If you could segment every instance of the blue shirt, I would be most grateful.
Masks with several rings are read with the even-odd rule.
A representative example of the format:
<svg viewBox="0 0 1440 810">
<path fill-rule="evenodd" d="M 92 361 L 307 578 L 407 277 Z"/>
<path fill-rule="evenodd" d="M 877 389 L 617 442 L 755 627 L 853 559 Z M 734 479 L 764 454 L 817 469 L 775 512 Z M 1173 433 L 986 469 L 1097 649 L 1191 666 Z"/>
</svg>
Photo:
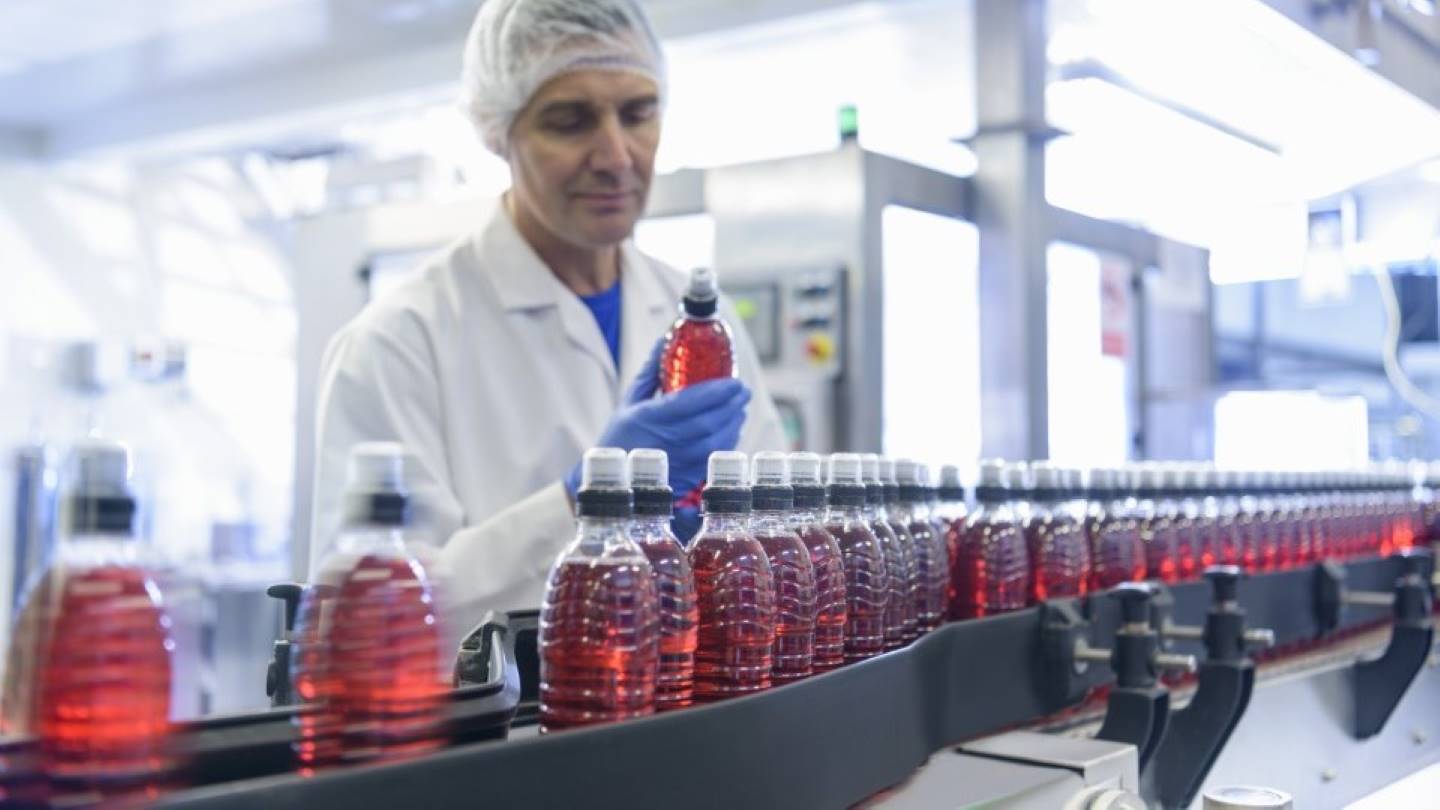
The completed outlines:
<svg viewBox="0 0 1440 810">
<path fill-rule="evenodd" d="M 580 296 L 581 300 L 591 312 L 605 340 L 617 370 L 619 366 L 619 350 L 621 319 L 621 286 L 618 279 L 613 286 L 606 290 L 590 296 Z"/>
</svg>

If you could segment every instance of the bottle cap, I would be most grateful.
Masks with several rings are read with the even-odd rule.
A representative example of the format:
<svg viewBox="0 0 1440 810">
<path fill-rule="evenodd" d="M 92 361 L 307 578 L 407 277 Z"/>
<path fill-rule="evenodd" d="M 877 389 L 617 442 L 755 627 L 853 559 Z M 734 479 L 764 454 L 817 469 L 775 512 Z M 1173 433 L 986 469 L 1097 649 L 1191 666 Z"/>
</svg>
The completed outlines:
<svg viewBox="0 0 1440 810">
<path fill-rule="evenodd" d="M 747 475 L 747 457 L 743 452 L 733 451 L 714 451 L 708 458 L 707 487 L 743 488 L 748 486 Z"/>
<path fill-rule="evenodd" d="M 348 461 L 347 492 L 389 492 L 400 493 L 405 491 L 405 463 L 406 453 L 403 445 L 396 442 L 364 442 L 352 446 Z"/>
<path fill-rule="evenodd" d="M 1033 484 L 1035 489 L 1043 491 L 1061 490 L 1064 486 L 1064 471 L 1053 463 L 1048 461 L 1036 461 L 1030 463 Z"/>
<path fill-rule="evenodd" d="M 896 470 L 896 463 L 891 457 L 878 457 L 877 464 L 877 474 L 881 483 L 887 486 L 897 485 L 898 481 Z"/>
<path fill-rule="evenodd" d="M 788 459 L 792 484 L 796 486 L 823 486 L 821 475 L 822 459 L 818 454 L 807 452 L 796 452 L 790 454 Z"/>
<path fill-rule="evenodd" d="M 829 456 L 829 475 L 828 484 L 833 485 L 844 485 L 863 486 L 863 461 L 859 455 L 847 453 L 836 453 Z"/>
<path fill-rule="evenodd" d="M 128 497 L 130 493 L 130 452 L 124 444 L 106 439 L 90 438 L 76 443 L 71 452 L 71 463 L 73 478 L 70 484 L 72 495 L 91 497 Z"/>
<path fill-rule="evenodd" d="M 1148 463 L 1141 466 L 1138 471 L 1139 480 L 1138 485 L 1140 490 L 1150 493 L 1158 491 L 1162 488 L 1162 482 L 1163 470 L 1157 465 Z"/>
<path fill-rule="evenodd" d="M 70 477 L 65 502 L 66 530 L 72 534 L 104 533 L 109 534 L 133 534 L 137 503 L 130 488 L 130 451 L 125 445 L 111 440 L 91 438 L 76 443 L 72 448 L 69 461 Z"/>
<path fill-rule="evenodd" d="M 645 448 L 631 450 L 628 458 L 630 474 L 630 483 L 633 488 L 669 488 L 668 471 L 668 456 L 664 450 Z"/>
<path fill-rule="evenodd" d="M 1093 492 L 1110 492 L 1116 488 L 1116 479 L 1117 471 L 1109 468 L 1096 467 L 1089 470 L 1087 478 L 1088 489 Z"/>
<path fill-rule="evenodd" d="M 406 481 L 406 450 L 402 444 L 395 442 L 365 442 L 352 446 L 348 461 L 348 476 L 344 499 L 344 515 L 347 523 L 359 522 L 387 526 L 404 526 L 410 522 L 410 501 Z"/>
<path fill-rule="evenodd" d="M 709 317 L 715 313 L 718 305 L 718 281 L 714 270 L 706 267 L 696 267 L 691 271 L 688 284 L 684 294 L 682 306 L 686 314 L 697 317 Z"/>
<path fill-rule="evenodd" d="M 599 447 L 587 450 L 582 459 L 582 490 L 607 490 L 628 489 L 630 485 L 626 453 L 622 449 L 609 447 Z"/>
<path fill-rule="evenodd" d="M 758 486 L 788 486 L 790 482 L 789 460 L 787 454 L 780 452 L 765 451 L 757 453 L 753 456 L 752 463 L 753 485 Z"/>
<path fill-rule="evenodd" d="M 939 486 L 943 488 L 948 488 L 963 489 L 963 484 L 961 480 L 959 467 L 951 464 L 946 464 L 941 466 Z"/>
<path fill-rule="evenodd" d="M 902 486 L 923 486 L 928 478 L 928 471 L 919 463 L 911 459 L 902 459 L 893 461 L 893 469 L 896 482 Z"/>
<path fill-rule="evenodd" d="M 1026 490 L 1031 488 L 1028 465 L 1024 462 L 1011 462 L 1004 465 L 1002 476 L 1003 486 L 1013 490 Z"/>
<path fill-rule="evenodd" d="M 987 459 L 981 461 L 979 465 L 979 475 L 978 486 L 985 487 L 1003 487 L 1005 483 L 1005 461 L 996 459 Z"/>
<path fill-rule="evenodd" d="M 868 486 L 882 483 L 879 472 L 880 466 L 880 459 L 878 454 L 870 453 L 865 453 L 860 455 L 861 464 L 864 483 Z"/>
<path fill-rule="evenodd" d="M 668 455 L 662 450 L 645 448 L 631 450 L 628 459 L 633 494 L 634 514 L 650 516 L 668 516 L 673 514 L 672 490 L 668 480 Z"/>
</svg>

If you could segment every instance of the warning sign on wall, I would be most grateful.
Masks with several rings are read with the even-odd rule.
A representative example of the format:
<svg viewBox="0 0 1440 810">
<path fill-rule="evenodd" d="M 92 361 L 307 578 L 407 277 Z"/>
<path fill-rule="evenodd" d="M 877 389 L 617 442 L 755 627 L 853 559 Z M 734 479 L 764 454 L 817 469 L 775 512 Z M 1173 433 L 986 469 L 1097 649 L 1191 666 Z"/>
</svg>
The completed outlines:
<svg viewBox="0 0 1440 810">
<path fill-rule="evenodd" d="M 1102 355 L 1124 358 L 1128 353 L 1132 320 L 1131 313 L 1131 268 L 1129 263 L 1122 258 L 1102 255 L 1100 279 L 1101 287 L 1101 341 Z"/>
</svg>

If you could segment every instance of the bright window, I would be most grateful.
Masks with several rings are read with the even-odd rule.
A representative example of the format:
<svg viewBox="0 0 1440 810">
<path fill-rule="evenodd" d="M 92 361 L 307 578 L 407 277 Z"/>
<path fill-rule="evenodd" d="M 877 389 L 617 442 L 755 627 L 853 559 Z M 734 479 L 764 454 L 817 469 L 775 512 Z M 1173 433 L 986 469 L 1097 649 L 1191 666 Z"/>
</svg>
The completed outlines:
<svg viewBox="0 0 1440 810">
<path fill-rule="evenodd" d="M 1367 400 L 1359 396 L 1328 396 L 1312 391 L 1239 391 L 1225 394 L 1216 401 L 1214 408 L 1215 434 L 1215 460 L 1218 466 L 1242 469 L 1338 469 L 1358 467 L 1366 463 L 1369 457 Z"/>
<path fill-rule="evenodd" d="M 1128 456 L 1127 369 L 1125 357 L 1106 354 L 1102 349 L 1102 265 L 1106 260 L 1100 253 L 1075 245 L 1057 242 L 1050 245 L 1047 252 L 1048 405 L 1049 456 L 1058 463 L 1080 466 L 1108 466 L 1124 462 Z"/>
<path fill-rule="evenodd" d="M 893 205 L 882 210 L 883 290 L 883 448 L 888 455 L 908 457 L 933 465 L 955 463 L 967 467 L 979 458 L 981 442 L 978 260 L 978 230 L 972 223 Z"/>
</svg>

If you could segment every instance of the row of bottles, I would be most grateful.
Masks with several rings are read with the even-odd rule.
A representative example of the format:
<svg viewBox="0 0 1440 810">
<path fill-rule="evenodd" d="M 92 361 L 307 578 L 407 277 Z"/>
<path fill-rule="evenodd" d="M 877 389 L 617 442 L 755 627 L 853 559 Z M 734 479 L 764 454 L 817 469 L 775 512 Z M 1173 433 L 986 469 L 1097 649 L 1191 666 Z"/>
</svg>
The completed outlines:
<svg viewBox="0 0 1440 810">
<path fill-rule="evenodd" d="M 936 495 L 923 465 L 870 455 L 834 454 L 823 477 L 824 459 L 814 454 L 716 452 L 711 455 L 703 494 L 704 519 L 695 539 L 683 550 L 668 527 L 672 495 L 666 483 L 665 455 L 659 451 L 598 448 L 586 453 L 577 501 L 578 534 L 553 567 L 540 623 L 542 725 L 546 731 L 627 718 L 762 691 L 902 647 L 940 625 L 947 611 L 950 563 L 945 526 L 933 509 Z"/>
<path fill-rule="evenodd" d="M 857 454 L 716 453 L 710 458 L 701 530 L 686 549 L 670 530 L 673 501 L 664 452 L 598 448 L 586 454 L 577 505 L 577 536 L 553 567 L 541 618 L 541 720 L 546 731 L 595 724 L 726 699 L 794 682 L 905 646 L 949 620 L 983 617 L 1058 597 L 1079 596 L 1129 580 L 1186 581 L 1217 562 L 1264 573 L 1333 558 L 1386 554 L 1428 540 L 1440 512 L 1440 477 L 1419 482 L 1403 473 L 1239 473 L 1195 465 L 1157 464 L 1082 472 L 1046 463 L 982 462 L 972 505 L 954 466 L 943 467 L 935 487 L 924 464 Z M 130 486 L 131 459 L 124 445 L 93 439 L 76 445 L 63 488 L 64 534 L 51 566 L 29 584 L 7 660 L 0 733 L 37 737 L 36 754 L 0 781 L 0 801 L 37 804 L 153 796 L 175 784 L 184 761 L 172 738 L 170 624 L 162 596 L 135 543 L 137 504 Z M 337 765 L 411 757 L 446 744 L 445 705 L 452 663 L 443 642 L 444 586 L 433 552 L 413 534 L 403 447 L 379 442 L 352 451 L 344 531 L 304 592 L 291 679 L 304 705 L 296 713 L 296 758 L 304 775 Z"/>
<path fill-rule="evenodd" d="M 124 444 L 93 438 L 77 443 L 72 450 L 62 504 L 64 529 L 50 564 L 28 583 L 6 661 L 0 735 L 35 737 L 35 755 L 0 767 L 0 805 L 53 806 L 150 799 L 177 785 L 186 757 L 173 733 L 171 620 L 156 574 L 137 542 L 137 501 L 132 488 L 132 457 Z M 411 506 L 404 475 L 405 454 L 398 444 L 357 445 L 351 456 L 345 528 L 306 591 L 301 604 L 291 679 L 306 705 L 297 710 L 295 753 L 302 775 L 333 765 L 408 757 L 434 750 L 445 744 L 444 700 L 453 664 L 442 647 L 440 593 L 430 555 L 409 531 Z"/>
<path fill-rule="evenodd" d="M 942 483 L 943 514 L 951 556 L 949 618 L 969 619 L 1022 608 L 1049 598 L 1079 596 L 1129 581 L 1152 579 L 1170 583 L 1195 580 L 1209 565 L 1236 565 L 1253 574 L 1284 570 L 1324 560 L 1388 554 L 1420 543 L 1437 526 L 1439 478 L 1420 484 L 1406 472 L 1238 472 L 1196 464 L 1154 463 L 1079 471 L 1044 462 L 1014 463 L 993 460 L 981 462 L 972 511 L 965 515 L 959 482 Z"/>
</svg>

